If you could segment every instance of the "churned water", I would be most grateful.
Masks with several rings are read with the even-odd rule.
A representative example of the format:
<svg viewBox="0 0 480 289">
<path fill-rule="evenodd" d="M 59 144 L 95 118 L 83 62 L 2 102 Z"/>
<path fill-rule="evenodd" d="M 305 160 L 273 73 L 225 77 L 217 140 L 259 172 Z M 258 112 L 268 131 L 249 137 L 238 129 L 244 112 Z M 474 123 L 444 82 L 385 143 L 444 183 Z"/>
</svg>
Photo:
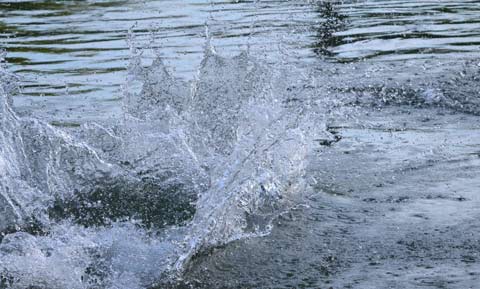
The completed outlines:
<svg viewBox="0 0 480 289">
<path fill-rule="evenodd" d="M 480 67 L 479 47 L 480 3 L 471 1 L 150 1 L 1 1 L 0 6 L 1 67 L 0 75 L 0 288 L 475 288 L 480 282 L 480 199 L 477 193 L 480 182 Z"/>
</svg>

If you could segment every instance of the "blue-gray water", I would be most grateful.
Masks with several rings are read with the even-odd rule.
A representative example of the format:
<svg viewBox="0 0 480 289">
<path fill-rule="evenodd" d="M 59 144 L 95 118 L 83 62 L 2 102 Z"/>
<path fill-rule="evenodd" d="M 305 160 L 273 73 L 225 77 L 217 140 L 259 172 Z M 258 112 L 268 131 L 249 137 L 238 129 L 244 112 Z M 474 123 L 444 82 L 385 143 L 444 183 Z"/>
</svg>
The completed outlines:
<svg viewBox="0 0 480 289">
<path fill-rule="evenodd" d="M 133 32 L 139 47 L 156 47 L 179 75 L 189 78 L 195 71 L 202 57 L 205 33 L 205 23 L 209 24 L 218 51 L 228 54 L 235 53 L 249 45 L 261 53 L 274 55 L 270 61 L 278 61 L 281 57 L 272 53 L 279 50 L 278 45 L 285 46 L 288 53 L 299 55 L 300 62 L 317 64 L 323 61 L 353 61 L 367 58 L 371 61 L 400 61 L 406 59 L 459 58 L 474 56 L 479 53 L 480 35 L 480 4 L 476 1 L 358 1 L 326 2 L 334 5 L 327 5 L 318 1 L 246 1 L 128 1 L 1 1 L 0 6 L 0 42 L 9 53 L 7 59 L 15 72 L 22 76 L 23 97 L 45 96 L 44 102 L 67 109 L 79 109 L 111 100 L 118 100 L 122 92 L 121 87 L 125 80 L 125 70 L 130 53 L 127 38 L 129 29 Z M 69 105 L 65 104 L 61 99 L 68 99 Z M 36 104 L 39 98 L 33 98 Z"/>
<path fill-rule="evenodd" d="M 480 1 L 434 1 L 242 1 L 158 0 L 88 1 L 0 1 L 0 47 L 6 51 L 5 64 L 0 71 L 0 288 L 445 288 L 475 288 L 480 282 L 480 199 L 478 195 L 480 165 Z"/>
</svg>

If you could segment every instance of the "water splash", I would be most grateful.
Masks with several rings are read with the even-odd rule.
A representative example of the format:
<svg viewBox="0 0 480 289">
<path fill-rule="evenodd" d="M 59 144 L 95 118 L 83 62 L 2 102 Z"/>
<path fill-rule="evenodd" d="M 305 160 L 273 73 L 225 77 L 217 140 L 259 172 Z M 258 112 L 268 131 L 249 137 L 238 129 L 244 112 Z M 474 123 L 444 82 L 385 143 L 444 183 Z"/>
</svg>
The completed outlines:
<svg viewBox="0 0 480 289">
<path fill-rule="evenodd" d="M 117 124 L 105 125 L 87 123 L 72 135 L 35 119 L 20 118 L 12 111 L 7 90 L 2 92 L 2 150 L 0 156 L 2 172 L 1 207 L 8 219 L 0 220 L 5 237 L 0 245 L 1 286 L 17 288 L 36 286 L 47 288 L 144 288 L 167 276 L 174 276 L 182 272 L 191 257 L 201 250 L 247 236 L 256 236 L 268 233 L 272 219 L 292 204 L 290 196 L 305 189 L 304 175 L 307 155 L 312 148 L 314 138 L 322 131 L 318 116 L 308 111 L 306 98 L 293 106 L 290 101 L 306 96 L 305 87 L 283 83 L 289 78 L 300 81 L 295 73 L 272 68 L 245 53 L 233 58 L 224 58 L 207 48 L 196 80 L 190 84 L 174 78 L 160 59 L 155 60 L 149 68 L 142 68 L 137 58 L 133 60 L 129 85 L 139 84 L 140 91 L 126 91 L 123 115 Z M 37 230 L 29 230 L 26 223 L 34 217 Z"/>
<path fill-rule="evenodd" d="M 362 87 L 356 80 L 350 88 L 344 76 L 334 90 L 321 83 L 323 77 L 288 66 L 273 67 L 245 53 L 232 58 L 220 57 L 208 44 L 195 81 L 187 82 L 173 77 L 160 57 L 148 67 L 141 66 L 141 55 L 133 56 L 125 93 L 122 116 L 107 124 L 87 123 L 70 133 L 33 118 L 18 117 L 13 110 L 11 96 L 15 90 L 14 79 L 4 68 L 0 68 L 0 222 L 0 288 L 25 288 L 31 286 L 46 288 L 143 288 L 183 273 L 192 257 L 203 250 L 245 237 L 268 234 L 273 219 L 295 203 L 295 195 L 307 190 L 305 174 L 308 156 L 314 150 L 316 141 L 327 143 L 336 139 L 326 129 L 327 120 L 337 107 L 390 105 L 432 105 L 478 114 L 478 100 L 475 96 L 478 77 L 478 66 L 469 63 L 456 79 L 406 86 L 398 89 L 382 79 L 377 87 L 366 80 Z M 466 93 L 453 93 L 458 82 L 462 82 Z M 358 78 L 358 72 L 349 77 Z M 324 94 L 333 91 L 337 94 Z"/>
</svg>

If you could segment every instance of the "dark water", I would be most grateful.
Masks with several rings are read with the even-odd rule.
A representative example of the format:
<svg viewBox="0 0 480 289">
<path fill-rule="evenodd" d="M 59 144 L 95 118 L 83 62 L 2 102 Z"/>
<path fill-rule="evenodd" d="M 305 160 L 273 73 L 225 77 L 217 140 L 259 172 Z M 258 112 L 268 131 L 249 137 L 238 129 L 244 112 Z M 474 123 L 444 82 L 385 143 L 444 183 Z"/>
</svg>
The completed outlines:
<svg viewBox="0 0 480 289">
<path fill-rule="evenodd" d="M 0 47 L 6 50 L 6 69 L 0 68 L 0 241 L 0 288 L 182 288 L 476 288 L 480 282 L 480 121 L 480 1 L 229 1 L 130 0 L 116 1 L 6 1 L 0 1 Z"/>
</svg>

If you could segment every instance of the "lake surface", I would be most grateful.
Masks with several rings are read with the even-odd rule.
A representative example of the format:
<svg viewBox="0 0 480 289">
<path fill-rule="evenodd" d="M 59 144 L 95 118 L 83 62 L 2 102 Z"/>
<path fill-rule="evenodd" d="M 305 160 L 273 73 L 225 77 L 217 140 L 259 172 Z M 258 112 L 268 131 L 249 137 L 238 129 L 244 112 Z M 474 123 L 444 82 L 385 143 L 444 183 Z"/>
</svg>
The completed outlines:
<svg viewBox="0 0 480 289">
<path fill-rule="evenodd" d="M 0 47 L 6 51 L 5 67 L 0 66 L 0 213 L 0 288 L 359 288 L 476 288 L 480 280 L 480 1 L 381 1 L 175 0 L 90 0 L 86 1 L 0 0 Z"/>
<path fill-rule="evenodd" d="M 68 109 L 80 109 L 85 106 L 121 98 L 131 46 L 156 48 L 179 76 L 192 78 L 202 58 L 205 41 L 205 23 L 209 25 L 214 44 L 219 52 L 229 55 L 245 49 L 250 46 L 260 54 L 269 55 L 270 61 L 278 61 L 284 57 L 278 55 L 279 50 L 301 63 L 320 65 L 323 61 L 338 62 L 366 60 L 373 61 L 399 61 L 407 59 L 460 58 L 478 55 L 480 47 L 480 3 L 476 1 L 344 1 L 340 2 L 300 1 L 166 1 L 1 1 L 0 6 L 0 43 L 8 52 L 7 58 L 12 70 L 22 76 L 23 96 L 37 103 L 39 95 L 45 97 L 42 101 Z M 128 31 L 132 32 L 134 44 L 128 45 Z M 70 105 L 66 105 L 62 99 L 68 99 Z"/>
</svg>

